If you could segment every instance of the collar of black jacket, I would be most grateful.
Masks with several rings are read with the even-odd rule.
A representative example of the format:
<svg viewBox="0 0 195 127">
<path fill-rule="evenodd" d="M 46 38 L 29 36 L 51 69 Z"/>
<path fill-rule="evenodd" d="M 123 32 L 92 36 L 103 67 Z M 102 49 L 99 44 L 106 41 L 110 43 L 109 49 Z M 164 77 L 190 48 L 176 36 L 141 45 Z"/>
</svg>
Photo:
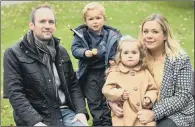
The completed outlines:
<svg viewBox="0 0 195 127">
<path fill-rule="evenodd" d="M 20 43 L 20 47 L 26 54 L 27 55 L 30 57 L 35 59 L 41 62 L 42 64 L 42 61 L 40 57 L 39 56 L 38 50 L 36 46 L 34 41 L 35 39 L 32 35 L 31 39 L 32 43 L 29 43 L 27 37 L 27 36 L 28 32 L 26 35 L 25 34 L 21 42 Z M 57 53 L 59 48 L 60 39 L 59 39 L 55 37 L 53 37 L 55 45 L 56 51 Z M 33 34 L 32 32 L 31 34 Z"/>
<path fill-rule="evenodd" d="M 27 38 L 27 34 L 28 34 L 27 32 L 24 36 L 22 42 L 21 40 L 21 45 L 23 45 L 33 52 L 36 53 L 36 49 L 37 51 L 35 44 L 35 43 L 29 43 Z M 54 42 L 56 47 L 59 46 L 60 40 L 60 39 L 53 36 Z M 33 38 L 31 38 L 33 42 L 35 42 L 35 40 L 34 36 L 30 36 Z M 28 31 L 33 35 L 33 31 L 32 30 Z"/>
</svg>

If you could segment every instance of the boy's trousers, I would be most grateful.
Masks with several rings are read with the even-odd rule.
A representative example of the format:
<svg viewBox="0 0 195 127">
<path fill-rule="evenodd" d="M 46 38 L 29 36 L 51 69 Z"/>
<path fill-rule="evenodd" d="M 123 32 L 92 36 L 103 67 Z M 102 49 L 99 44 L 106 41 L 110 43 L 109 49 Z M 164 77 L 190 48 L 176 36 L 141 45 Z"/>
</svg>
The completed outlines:
<svg viewBox="0 0 195 127">
<path fill-rule="evenodd" d="M 111 113 L 110 109 L 109 109 L 107 104 L 106 99 L 102 93 L 102 88 L 105 82 L 105 68 L 101 69 L 90 69 L 88 70 L 85 78 L 83 83 L 84 87 L 84 94 L 87 99 L 87 101 L 89 108 L 91 114 L 93 118 L 93 126 L 110 126 L 112 125 L 111 118 Z"/>
</svg>

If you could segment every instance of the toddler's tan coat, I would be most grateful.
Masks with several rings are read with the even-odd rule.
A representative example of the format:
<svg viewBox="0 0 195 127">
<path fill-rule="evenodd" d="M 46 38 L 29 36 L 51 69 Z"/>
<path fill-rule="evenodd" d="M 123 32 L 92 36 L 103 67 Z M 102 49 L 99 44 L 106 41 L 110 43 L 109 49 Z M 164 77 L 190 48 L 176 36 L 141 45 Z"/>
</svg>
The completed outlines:
<svg viewBox="0 0 195 127">
<path fill-rule="evenodd" d="M 129 99 L 124 101 L 123 106 L 123 111 L 124 115 L 125 116 L 121 117 L 116 116 L 112 111 L 112 118 L 113 126 L 156 126 L 155 122 L 151 122 L 147 124 L 144 125 L 140 123 L 139 119 L 137 118 L 137 114 L 138 110 L 140 110 L 144 108 L 142 104 L 143 104 L 143 101 L 144 97 L 149 97 L 153 103 L 156 101 L 158 92 L 157 87 L 152 76 L 149 72 L 148 70 L 139 69 L 142 68 L 140 66 L 136 67 L 131 71 L 122 64 L 118 64 L 120 65 L 114 69 L 109 73 L 102 91 L 106 98 L 110 101 L 116 101 L 120 102 L 121 100 L 121 96 L 126 88 L 129 92 Z"/>
</svg>

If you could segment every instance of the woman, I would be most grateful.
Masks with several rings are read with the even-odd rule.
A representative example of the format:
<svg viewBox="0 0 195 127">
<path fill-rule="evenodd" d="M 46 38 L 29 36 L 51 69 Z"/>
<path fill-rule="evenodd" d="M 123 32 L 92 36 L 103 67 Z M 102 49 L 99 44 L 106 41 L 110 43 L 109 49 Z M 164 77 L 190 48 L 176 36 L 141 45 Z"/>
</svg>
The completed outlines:
<svg viewBox="0 0 195 127">
<path fill-rule="evenodd" d="M 151 72 L 158 87 L 159 95 L 157 100 L 151 110 L 144 109 L 138 112 L 138 117 L 141 123 L 145 124 L 154 120 L 157 122 L 157 127 L 168 127 L 187 126 L 191 126 L 195 125 L 194 120 L 194 100 L 192 96 L 192 92 L 191 91 L 193 82 L 192 81 L 192 69 L 190 61 L 190 57 L 180 47 L 178 41 L 173 40 L 167 19 L 163 15 L 159 14 L 152 14 L 142 23 L 140 33 L 140 39 L 145 47 L 147 52 L 146 53 L 146 60 L 148 63 L 148 68 L 150 72 Z M 117 106 L 117 104 L 113 102 L 109 102 L 111 109 L 119 116 L 124 114 L 121 108 Z"/>
</svg>

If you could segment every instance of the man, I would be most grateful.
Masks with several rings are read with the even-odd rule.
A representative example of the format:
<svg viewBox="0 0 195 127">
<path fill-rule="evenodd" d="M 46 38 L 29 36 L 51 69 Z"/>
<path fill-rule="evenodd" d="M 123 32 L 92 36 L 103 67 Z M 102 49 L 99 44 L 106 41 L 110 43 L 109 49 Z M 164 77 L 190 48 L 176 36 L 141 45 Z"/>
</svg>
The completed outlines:
<svg viewBox="0 0 195 127">
<path fill-rule="evenodd" d="M 76 76 L 74 72 L 70 58 L 67 52 L 63 47 L 59 46 L 59 39 L 55 38 L 53 35 L 56 29 L 56 18 L 54 13 L 51 7 L 47 5 L 42 5 L 32 11 L 31 16 L 31 20 L 29 24 L 30 30 L 24 37 L 22 40 L 6 50 L 4 56 L 4 84 L 7 91 L 8 97 L 12 106 L 14 110 L 14 119 L 17 126 L 84 126 L 88 126 L 86 117 L 87 113 L 85 106 L 85 101 L 77 81 Z"/>
</svg>

